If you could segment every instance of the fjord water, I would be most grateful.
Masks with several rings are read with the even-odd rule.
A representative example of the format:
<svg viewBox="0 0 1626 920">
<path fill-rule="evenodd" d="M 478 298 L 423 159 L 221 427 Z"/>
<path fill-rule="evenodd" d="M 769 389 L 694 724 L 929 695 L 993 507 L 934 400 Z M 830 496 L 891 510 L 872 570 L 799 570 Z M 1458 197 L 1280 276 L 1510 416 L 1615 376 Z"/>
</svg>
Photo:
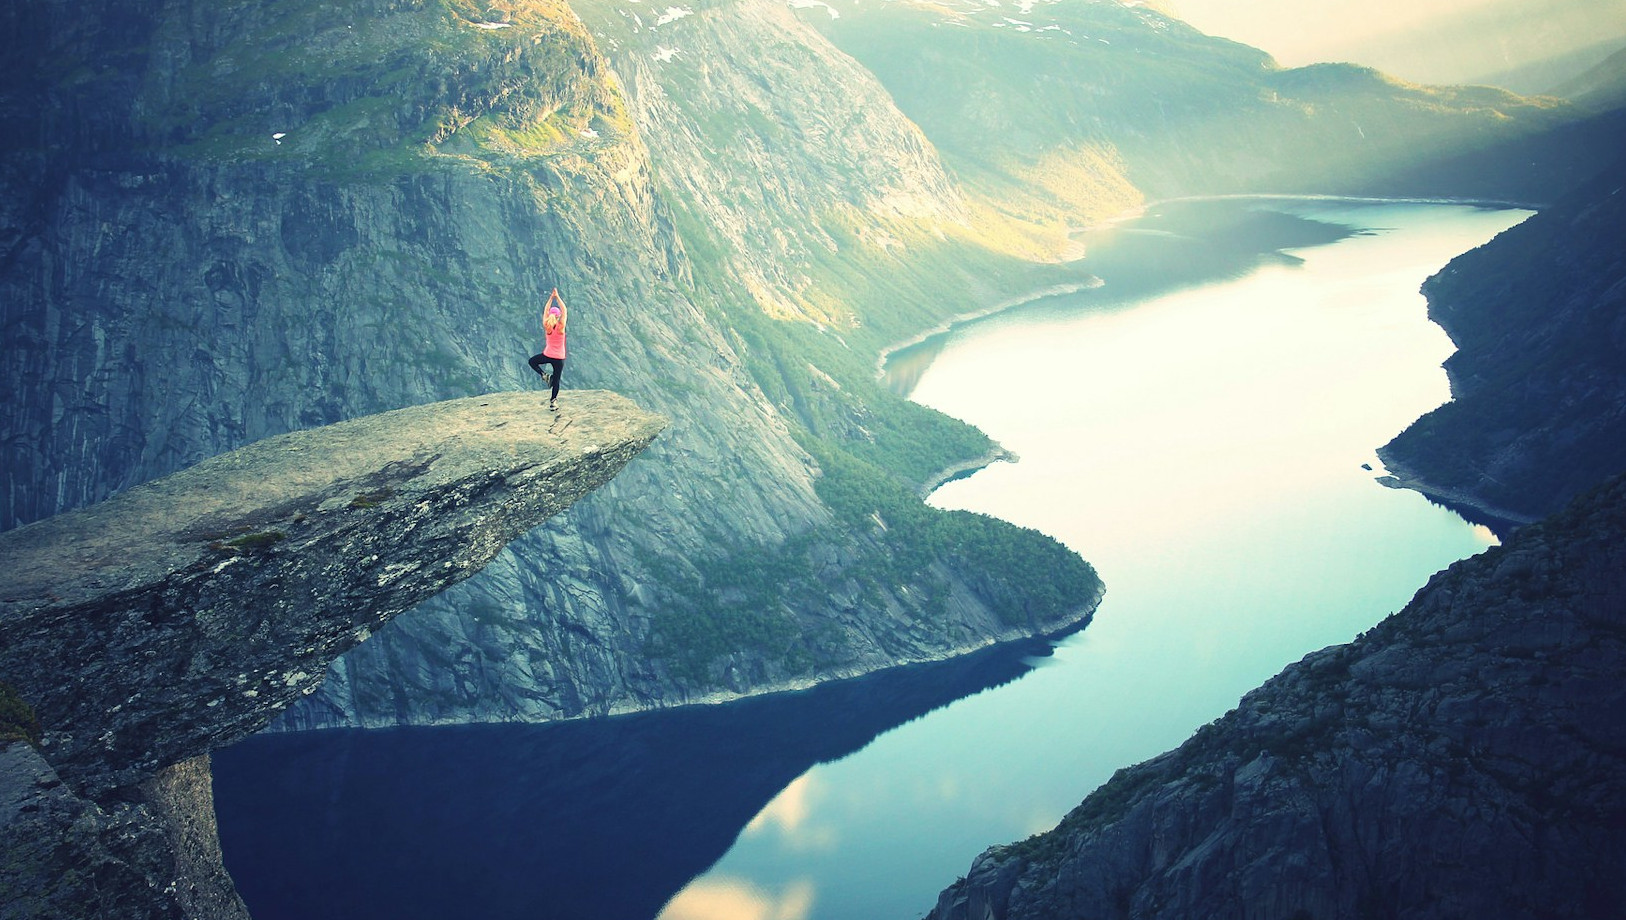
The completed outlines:
<svg viewBox="0 0 1626 920">
<path fill-rule="evenodd" d="M 1452 346 L 1427 319 L 1418 284 L 1450 260 L 1528 213 L 1441 204 L 1256 199 L 1174 204 L 1087 238 L 1103 287 L 1038 301 L 967 324 L 892 357 L 888 373 L 917 400 L 972 422 L 1022 458 L 941 487 L 933 503 L 989 513 L 1055 535 L 1098 567 L 1109 592 L 1092 625 L 1041 657 L 1032 646 L 741 704 L 554 726 L 499 726 L 257 738 L 216 756 L 216 785 L 226 859 L 256 917 L 606 917 L 729 920 L 918 917 L 982 848 L 1044 830 L 1117 769 L 1169 749 L 1303 653 L 1352 638 L 1401 606 L 1433 572 L 1486 546 L 1490 537 L 1416 495 L 1377 485 L 1373 449 L 1449 394 L 1440 364 Z"/>
</svg>

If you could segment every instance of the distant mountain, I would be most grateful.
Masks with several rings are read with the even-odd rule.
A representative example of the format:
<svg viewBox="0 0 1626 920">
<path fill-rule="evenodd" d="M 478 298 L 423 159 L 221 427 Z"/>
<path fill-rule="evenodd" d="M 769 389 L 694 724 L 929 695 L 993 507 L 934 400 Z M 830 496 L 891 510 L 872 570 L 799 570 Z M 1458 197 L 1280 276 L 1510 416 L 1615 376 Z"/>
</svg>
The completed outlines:
<svg viewBox="0 0 1626 920">
<path fill-rule="evenodd" d="M 1441 0 L 1425 3 L 1383 0 L 1358 5 L 1347 0 L 1252 0 L 1244 4 L 1228 0 L 1171 0 L 1165 6 L 1201 29 L 1261 47 L 1292 66 L 1331 61 L 1348 61 L 1370 66 L 1412 82 L 1441 85 L 1474 84 L 1499 86 L 1523 94 L 1541 94 L 1595 64 L 1626 39 L 1626 7 L 1617 0 Z"/>
<path fill-rule="evenodd" d="M 1626 470 L 1626 160 L 1558 202 L 1479 248 L 1455 259 L 1423 285 L 1431 317 L 1450 334 L 1459 349 L 1446 363 L 1454 398 L 1413 424 L 1379 452 L 1400 483 L 1494 521 L 1519 523 L 1542 517 L 1605 477 Z"/>
<path fill-rule="evenodd" d="M 1151 198 L 1241 192 L 1301 192 L 1549 201 L 1605 164 L 1618 148 L 1619 137 L 1553 136 L 1581 114 L 1561 100 L 1524 98 L 1492 87 L 1418 86 L 1351 64 L 1323 64 L 1284 70 L 1262 51 L 1207 36 L 1149 5 L 1101 0 L 1062 3 L 1033 0 L 1010 9 L 962 0 L 931 4 L 837 2 L 804 8 L 801 15 L 873 71 L 968 186 L 1001 201 L 1025 201 L 1036 213 L 1101 214 L 1132 189 Z"/>
<path fill-rule="evenodd" d="M 1552 93 L 1575 101 L 1588 107 L 1600 110 L 1608 110 L 1626 107 L 1626 48 L 1621 48 L 1587 71 L 1553 88 Z"/>
<path fill-rule="evenodd" d="M 1570 99 L 1576 98 L 1565 89 L 1571 84 L 1585 79 L 1587 73 L 1606 61 L 1621 45 L 1621 38 L 1611 38 L 1592 46 L 1578 49 L 1546 59 L 1507 69 L 1491 71 L 1475 75 L 1470 82 L 1499 86 L 1527 95 L 1552 95 Z"/>
</svg>

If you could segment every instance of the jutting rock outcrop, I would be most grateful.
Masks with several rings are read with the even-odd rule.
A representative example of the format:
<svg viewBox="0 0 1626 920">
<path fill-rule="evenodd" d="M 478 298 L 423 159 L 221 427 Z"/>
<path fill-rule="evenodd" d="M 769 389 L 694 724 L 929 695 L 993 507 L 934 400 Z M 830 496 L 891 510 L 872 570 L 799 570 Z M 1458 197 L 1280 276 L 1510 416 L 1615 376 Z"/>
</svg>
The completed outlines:
<svg viewBox="0 0 1626 920">
<path fill-rule="evenodd" d="M 1626 900 L 1626 692 L 1626 479 L 1617 479 L 1544 522 L 1520 528 L 1509 542 L 1438 573 L 1410 604 L 1352 643 L 1315 652 L 1254 692 L 1175 751 L 1119 772 L 1049 833 L 980 855 L 965 878 L 941 894 L 933 920 L 1084 917 L 1277 918 L 1365 917 L 1615 917 Z"/>
<path fill-rule="evenodd" d="M 573 390 L 554 414 L 534 392 L 500 393 L 403 409 L 266 439 L 122 493 L 102 503 L 0 534 L 0 682 L 5 690 L 3 738 L 18 720 L 32 744 L 0 741 L 0 916 L 246 917 L 219 859 L 207 751 L 255 732 L 291 702 L 314 690 L 331 661 L 395 616 L 479 570 L 512 540 L 612 479 L 667 423 L 612 392 Z M 19 697 L 35 718 L 17 719 Z"/>
<path fill-rule="evenodd" d="M 482 569 L 507 543 L 608 481 L 660 431 L 665 421 L 608 392 L 572 392 L 558 413 L 549 413 L 537 394 L 516 391 L 413 407 L 266 439 L 125 492 L 105 502 L 0 534 L 0 676 L 34 708 L 42 726 L 41 750 L 68 782 L 93 795 L 137 783 L 159 769 L 252 733 L 293 700 L 315 688 L 330 661 L 399 613 Z"/>
</svg>

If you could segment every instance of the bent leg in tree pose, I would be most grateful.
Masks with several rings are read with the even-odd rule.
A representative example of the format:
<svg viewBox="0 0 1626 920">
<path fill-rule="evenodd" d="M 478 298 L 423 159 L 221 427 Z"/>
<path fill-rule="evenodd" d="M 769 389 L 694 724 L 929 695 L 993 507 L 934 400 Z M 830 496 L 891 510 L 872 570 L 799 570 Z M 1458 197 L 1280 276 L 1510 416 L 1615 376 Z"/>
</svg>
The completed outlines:
<svg viewBox="0 0 1626 920">
<path fill-rule="evenodd" d="M 565 363 L 567 310 L 556 288 L 551 292 L 543 311 L 542 320 L 545 341 L 542 353 L 531 357 L 528 364 L 543 378 L 544 383 L 551 383 L 549 409 L 556 411 L 561 378 Z M 551 366 L 551 374 L 542 368 L 543 363 Z"/>
</svg>

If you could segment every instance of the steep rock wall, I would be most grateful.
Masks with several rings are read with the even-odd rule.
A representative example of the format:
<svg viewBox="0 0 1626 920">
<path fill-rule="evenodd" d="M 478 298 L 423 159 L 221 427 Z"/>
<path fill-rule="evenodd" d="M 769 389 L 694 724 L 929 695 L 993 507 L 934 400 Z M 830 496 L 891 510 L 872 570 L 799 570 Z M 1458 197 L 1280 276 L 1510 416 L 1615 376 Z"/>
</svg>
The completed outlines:
<svg viewBox="0 0 1626 920">
<path fill-rule="evenodd" d="M 830 284 L 814 266 L 838 252 L 855 271 L 859 260 L 905 247 L 916 233 L 936 238 L 965 227 L 971 216 L 933 148 L 869 72 L 796 17 L 790 7 L 777 0 L 731 0 L 698 4 L 689 15 L 652 15 L 605 0 L 577 0 L 576 7 L 610 57 L 670 200 L 704 220 L 731 274 L 756 305 L 770 316 L 826 323 L 843 332 L 875 306 L 842 302 L 821 288 Z"/>
<path fill-rule="evenodd" d="M 1394 475 L 1391 483 L 1412 488 L 1506 528 L 1549 514 L 1591 484 L 1626 469 L 1626 161 L 1622 161 L 1540 213 L 1475 250 L 1457 257 L 1423 285 L 1431 317 L 1445 329 L 1459 349 L 1446 363 L 1454 399 L 1415 422 L 1379 452 Z"/>
<path fill-rule="evenodd" d="M 836 522 L 815 489 L 823 471 L 796 434 L 802 419 L 765 393 L 746 346 L 716 307 L 717 290 L 700 283 L 617 82 L 570 9 L 540 0 L 487 8 L 454 0 L 377 0 L 336 9 L 315 3 L 41 3 L 0 12 L 0 55 L 20 79 L 0 100 L 5 131 L 0 365 L 17 385 L 16 411 L 0 421 L 2 527 L 79 506 L 264 436 L 430 400 L 537 385 L 523 359 L 537 350 L 536 305 L 557 285 L 573 308 L 565 404 L 577 386 L 613 387 L 673 419 L 644 465 L 500 557 L 480 578 L 447 594 L 336 665 L 326 686 L 287 717 L 289 727 L 558 718 L 735 695 L 950 654 L 1000 638 L 1066 629 L 1087 617 L 1096 589 L 1081 590 L 1066 612 L 1014 625 L 994 608 L 1020 596 L 968 586 L 951 563 L 889 580 L 896 548 L 864 528 Z M 764 582 L 760 561 L 792 554 L 803 592 L 752 620 L 730 579 Z M 838 405 L 840 423 L 862 433 L 851 397 Z M 751 641 L 765 622 L 777 645 Z M 717 606 L 745 619 L 705 620 Z M 924 466 L 944 450 L 911 451 Z"/>
<path fill-rule="evenodd" d="M 1260 688 L 1175 751 L 1119 772 L 1048 833 L 982 854 L 962 881 L 942 892 L 933 920 L 1080 917 L 1281 918 L 1379 916 L 1612 917 L 1626 901 L 1626 760 L 1620 743 L 1626 720 L 1626 693 L 1619 680 L 1626 653 L 1626 480 L 1615 480 L 1550 519 L 1519 530 L 1509 542 L 1439 572 L 1406 607 L 1351 643 L 1313 653 Z"/>
</svg>

